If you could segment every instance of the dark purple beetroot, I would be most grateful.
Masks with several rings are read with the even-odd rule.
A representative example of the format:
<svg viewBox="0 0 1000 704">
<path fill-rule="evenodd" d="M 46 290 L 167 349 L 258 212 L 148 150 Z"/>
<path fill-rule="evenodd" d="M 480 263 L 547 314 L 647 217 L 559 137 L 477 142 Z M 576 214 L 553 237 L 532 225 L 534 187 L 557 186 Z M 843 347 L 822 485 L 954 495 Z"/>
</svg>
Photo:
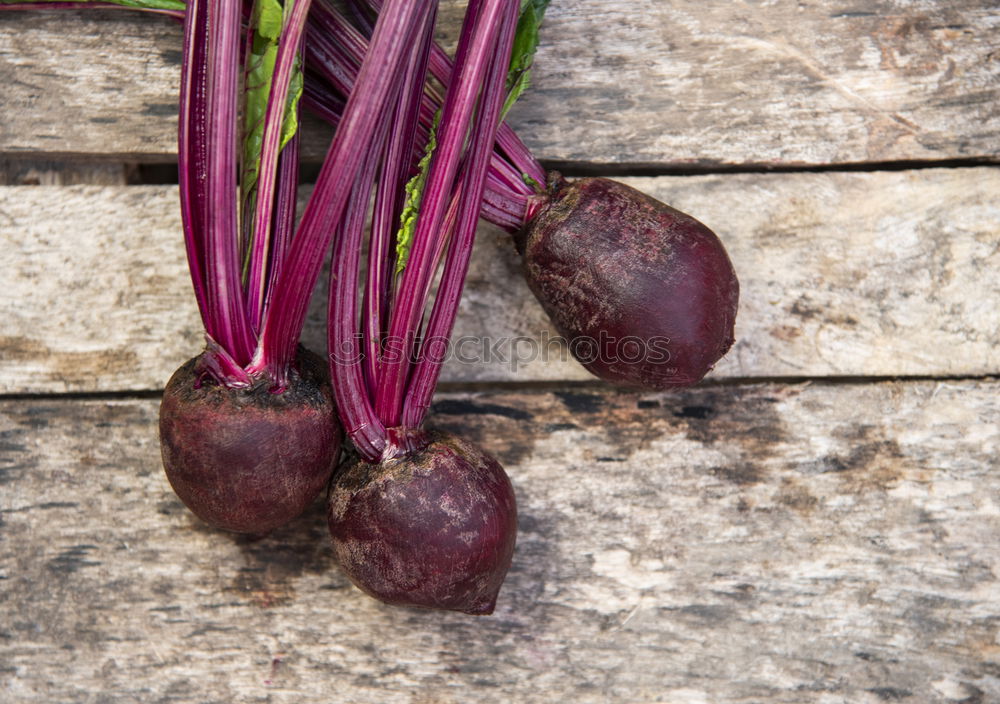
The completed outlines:
<svg viewBox="0 0 1000 704">
<path fill-rule="evenodd" d="M 623 184 L 600 178 L 586 178 L 567 184 L 561 181 L 551 198 L 517 237 L 528 283 L 560 333 L 569 340 L 571 352 L 591 373 L 609 382 L 652 389 L 691 385 L 700 380 L 733 345 L 739 286 L 729 257 L 716 235 L 699 221 Z"/>
<path fill-rule="evenodd" d="M 391 604 L 450 610 L 480 615 L 492 613 L 498 593 L 511 562 L 516 536 L 516 509 L 514 493 L 508 477 L 496 460 L 474 445 L 450 434 L 431 432 L 426 435 L 423 449 L 374 465 L 358 459 L 346 465 L 335 477 L 329 494 L 328 517 L 336 557 L 354 584 L 369 595 Z"/>
<path fill-rule="evenodd" d="M 205 380 L 198 386 L 198 357 L 188 361 L 168 381 L 160 408 L 160 437 L 163 462 L 168 480 L 176 493 L 194 514 L 216 528 L 243 533 L 264 534 L 301 514 L 326 485 L 339 456 L 341 436 L 324 361 L 312 353 L 302 351 L 290 376 L 288 389 L 281 393 L 272 393 L 266 380 L 250 389 L 233 390 Z"/>
</svg>

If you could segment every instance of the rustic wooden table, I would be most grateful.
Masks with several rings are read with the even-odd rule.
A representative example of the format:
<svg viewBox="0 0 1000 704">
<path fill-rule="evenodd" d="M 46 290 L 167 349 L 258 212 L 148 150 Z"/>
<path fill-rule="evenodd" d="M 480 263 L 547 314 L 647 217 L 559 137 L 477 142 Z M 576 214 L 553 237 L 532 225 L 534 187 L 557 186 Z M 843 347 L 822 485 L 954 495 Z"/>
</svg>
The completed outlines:
<svg viewBox="0 0 1000 704">
<path fill-rule="evenodd" d="M 200 330 L 183 258 L 175 184 L 162 182 L 174 157 L 180 31 L 171 20 L 112 12 L 0 14 L 0 316 L 0 700 L 7 702 L 449 702 L 819 702 L 997 702 L 1000 695 L 1000 312 L 1000 6 L 981 0 L 770 0 L 554 0 L 546 23 L 534 88 L 511 117 L 516 129 L 547 163 L 567 173 L 617 175 L 707 222 L 726 242 L 743 283 L 737 345 L 701 387 L 677 393 L 634 393 L 597 384 L 556 349 L 547 361 L 527 357 L 550 328 L 519 276 L 516 255 L 502 233 L 483 226 L 456 335 L 490 339 L 492 359 L 449 366 L 431 422 L 461 432 L 499 456 L 513 478 L 522 514 L 517 552 L 495 616 L 482 618 L 386 607 L 358 593 L 333 564 L 320 505 L 288 527 L 257 542 L 210 531 L 182 508 L 161 473 L 155 424 L 159 391 L 172 370 L 200 347 Z M 305 336 L 312 347 L 323 348 L 319 299 Z M 316 159 L 328 137 L 312 124 L 307 154 Z M 445 12 L 454 29 L 458 2 Z"/>
</svg>

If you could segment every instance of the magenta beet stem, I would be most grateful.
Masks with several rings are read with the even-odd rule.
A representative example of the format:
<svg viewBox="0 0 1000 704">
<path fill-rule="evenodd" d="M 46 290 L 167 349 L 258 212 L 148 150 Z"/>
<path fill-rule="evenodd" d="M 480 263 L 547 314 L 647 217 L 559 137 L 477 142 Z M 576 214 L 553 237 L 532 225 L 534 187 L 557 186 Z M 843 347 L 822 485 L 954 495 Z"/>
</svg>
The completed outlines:
<svg viewBox="0 0 1000 704">
<path fill-rule="evenodd" d="M 293 356 L 305 318 L 309 296 L 316 282 L 336 225 L 342 216 L 350 190 L 344 187 L 344 178 L 352 179 L 362 164 L 370 158 L 379 117 L 387 108 L 392 90 L 396 87 L 417 28 L 434 4 L 428 0 L 390 0 L 383 15 L 379 17 L 370 47 L 326 158 L 281 271 L 276 279 L 272 305 L 266 312 L 261 331 L 261 344 L 255 366 L 285 369 Z"/>
<path fill-rule="evenodd" d="M 389 338 L 402 346 L 402 353 L 384 361 L 381 371 L 375 406 L 376 413 L 387 427 L 399 425 L 413 345 L 426 302 L 433 273 L 433 256 L 450 196 L 478 93 L 488 66 L 489 52 L 493 49 L 505 2 L 483 2 L 481 8 L 469 5 L 467 18 L 475 11 L 472 32 L 463 32 L 463 39 L 468 38 L 468 46 L 461 39 L 457 51 L 456 74 L 448 91 L 441 118 L 438 148 L 427 178 L 420 215 L 414 236 L 408 265 L 404 272 L 396 304 L 391 314 L 388 329 Z"/>
<path fill-rule="evenodd" d="M 433 341 L 450 339 L 470 260 L 492 149 L 500 119 L 500 113 L 504 100 L 505 77 L 514 34 L 516 13 L 508 12 L 502 19 L 499 34 L 480 102 L 480 122 L 471 146 L 459 191 L 461 195 L 458 219 L 453 240 L 446 259 L 442 280 L 427 328 L 426 339 Z M 415 428 L 421 425 L 429 407 L 445 356 L 427 347 L 412 375 L 402 417 L 402 426 Z"/>
</svg>

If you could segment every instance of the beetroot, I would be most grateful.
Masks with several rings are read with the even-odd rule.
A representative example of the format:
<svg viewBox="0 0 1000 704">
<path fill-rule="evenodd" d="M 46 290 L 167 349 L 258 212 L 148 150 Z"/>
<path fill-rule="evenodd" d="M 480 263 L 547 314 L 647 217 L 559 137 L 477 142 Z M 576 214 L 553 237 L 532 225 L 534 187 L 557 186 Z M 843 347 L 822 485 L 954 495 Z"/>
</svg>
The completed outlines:
<svg viewBox="0 0 1000 704">
<path fill-rule="evenodd" d="M 389 603 L 478 614 L 490 614 L 511 561 L 516 535 L 516 507 L 511 483 L 498 462 L 472 444 L 449 435 L 421 431 L 445 358 L 440 347 L 451 335 L 468 267 L 503 105 L 518 18 L 518 0 L 486 0 L 469 4 L 457 46 L 454 77 L 445 87 L 443 105 L 428 133 L 420 125 L 435 25 L 432 11 L 416 24 L 409 65 L 394 71 L 377 62 L 382 43 L 400 44 L 401 32 L 383 33 L 384 22 L 403 9 L 421 5 L 433 10 L 434 3 L 388 0 L 373 33 L 359 76 L 371 69 L 399 80 L 393 103 L 371 117 L 381 132 L 366 160 L 366 167 L 350 186 L 351 200 L 333 247 L 328 334 L 334 398 L 356 456 L 335 478 L 330 491 L 328 521 L 336 557 L 353 582 L 369 595 Z M 363 268 L 361 254 L 367 229 L 369 253 Z M 414 166 L 407 157 L 415 152 L 423 154 Z"/>
<path fill-rule="evenodd" d="M 304 351 L 289 376 L 289 385 L 282 393 L 273 393 L 266 380 L 246 389 L 232 389 L 203 378 L 199 370 L 200 356 L 185 363 L 168 381 L 160 408 L 160 429 L 162 460 L 171 487 L 194 514 L 214 527 L 242 533 L 264 534 L 302 513 L 325 487 L 338 457 L 341 437 L 323 359 Z"/>
<path fill-rule="evenodd" d="M 571 352 L 590 372 L 607 381 L 654 390 L 693 384 L 701 379 L 733 345 L 739 288 L 732 265 L 718 236 L 697 220 L 621 183 L 601 178 L 585 178 L 568 184 L 556 175 L 549 199 L 515 238 L 529 285 L 560 333 L 569 340 Z"/>
<path fill-rule="evenodd" d="M 515 495 L 508 477 L 496 460 L 474 445 L 450 434 L 431 432 L 421 437 L 423 448 L 373 465 L 359 458 L 342 469 L 335 478 L 329 496 L 328 520 L 336 557 L 354 584 L 370 595 L 391 604 L 451 610 L 480 615 L 492 614 L 501 584 L 510 565 L 516 537 Z"/>
</svg>

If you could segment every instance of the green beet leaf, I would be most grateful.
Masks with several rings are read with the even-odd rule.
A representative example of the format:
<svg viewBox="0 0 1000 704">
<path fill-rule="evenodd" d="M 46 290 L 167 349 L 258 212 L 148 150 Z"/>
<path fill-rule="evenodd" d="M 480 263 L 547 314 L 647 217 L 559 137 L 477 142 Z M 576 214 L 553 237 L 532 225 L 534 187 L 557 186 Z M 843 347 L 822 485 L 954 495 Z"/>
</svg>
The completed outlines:
<svg viewBox="0 0 1000 704">
<path fill-rule="evenodd" d="M 531 69 L 539 40 L 539 31 L 550 0 L 524 0 L 516 29 L 507 80 L 507 94 L 500 117 L 504 117 L 519 97 L 526 91 L 530 84 Z"/>
<path fill-rule="evenodd" d="M 404 270 L 409 257 L 414 235 L 424 188 L 429 171 L 433 153 L 437 145 L 436 134 L 441 114 L 440 108 L 434 116 L 424 153 L 418 164 L 418 171 L 405 186 L 406 197 L 404 206 L 400 216 L 400 225 L 396 238 L 396 275 Z"/>
</svg>

